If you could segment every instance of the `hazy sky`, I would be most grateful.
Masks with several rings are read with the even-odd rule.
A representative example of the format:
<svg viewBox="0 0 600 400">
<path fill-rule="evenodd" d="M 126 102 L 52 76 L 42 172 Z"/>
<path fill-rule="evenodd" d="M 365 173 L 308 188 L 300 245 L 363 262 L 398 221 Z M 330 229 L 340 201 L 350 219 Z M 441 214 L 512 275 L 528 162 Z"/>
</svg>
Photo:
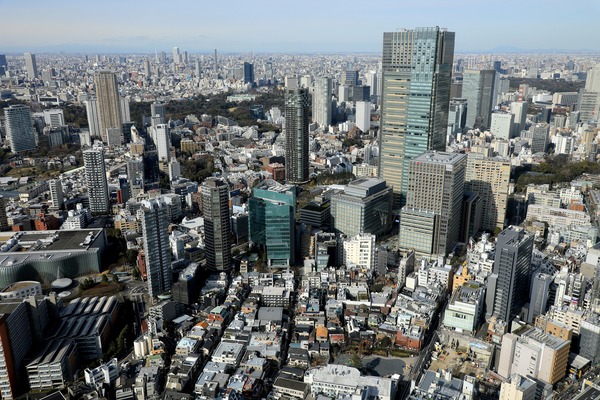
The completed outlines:
<svg viewBox="0 0 600 400">
<path fill-rule="evenodd" d="M 44 51 L 89 52 L 139 52 L 170 51 L 174 45 L 191 53 L 209 51 L 215 48 L 222 52 L 381 52 L 382 32 L 424 26 L 440 26 L 456 32 L 456 52 L 478 51 L 489 52 L 505 47 L 528 49 L 600 50 L 600 0 L 518 0 L 493 1 L 489 0 L 305 0 L 301 1 L 275 0 L 161 0 L 0 0 L 0 52 Z"/>
</svg>

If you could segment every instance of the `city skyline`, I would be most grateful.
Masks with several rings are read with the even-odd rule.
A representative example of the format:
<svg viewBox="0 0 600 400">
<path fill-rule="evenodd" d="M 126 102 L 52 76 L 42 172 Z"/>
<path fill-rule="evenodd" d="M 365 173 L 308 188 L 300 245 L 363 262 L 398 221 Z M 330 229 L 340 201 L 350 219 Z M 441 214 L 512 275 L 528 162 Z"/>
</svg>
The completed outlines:
<svg viewBox="0 0 600 400">
<path fill-rule="evenodd" d="M 508 2 L 501 8 L 496 4 L 466 0 L 450 3 L 434 0 L 411 4 L 384 1 L 366 6 L 356 1 L 345 2 L 343 8 L 334 3 L 322 3 L 310 2 L 305 6 L 278 18 L 264 19 L 278 13 L 279 3 L 269 0 L 261 3 L 263 7 L 248 3 L 234 1 L 231 8 L 235 13 L 223 14 L 217 4 L 201 4 L 187 1 L 179 2 L 179 8 L 165 8 L 164 4 L 153 0 L 142 4 L 149 12 L 141 12 L 139 3 L 106 1 L 101 8 L 82 5 L 75 8 L 65 1 L 54 2 L 51 7 L 38 0 L 24 2 L 0 2 L 0 9 L 4 22 L 0 29 L 0 36 L 11 39 L 4 43 L 3 52 L 99 52 L 106 53 L 166 51 L 176 46 L 191 53 L 209 52 L 216 48 L 223 52 L 244 52 L 305 53 L 338 52 L 344 53 L 381 52 L 381 39 L 384 31 L 423 26 L 440 26 L 457 33 L 456 53 L 554 50 L 600 52 L 600 45 L 594 39 L 594 16 L 600 12 L 600 5 L 590 0 L 584 1 L 581 7 L 562 7 L 560 13 L 546 3 L 536 1 L 524 3 Z M 570 19 L 579 23 L 569 25 L 569 34 L 550 36 L 549 28 Z M 378 22 L 375 26 L 359 30 L 342 29 L 347 24 L 358 19 Z M 198 22 L 180 20 L 181 10 L 185 10 L 185 16 L 198 14 Z M 28 15 L 28 25 L 37 28 L 23 31 L 22 15 Z M 164 30 L 157 30 L 156 26 L 165 26 Z M 144 18 L 131 18 L 141 14 Z M 318 4 L 319 12 L 313 12 Z M 215 18 L 205 18 L 206 14 Z"/>
</svg>

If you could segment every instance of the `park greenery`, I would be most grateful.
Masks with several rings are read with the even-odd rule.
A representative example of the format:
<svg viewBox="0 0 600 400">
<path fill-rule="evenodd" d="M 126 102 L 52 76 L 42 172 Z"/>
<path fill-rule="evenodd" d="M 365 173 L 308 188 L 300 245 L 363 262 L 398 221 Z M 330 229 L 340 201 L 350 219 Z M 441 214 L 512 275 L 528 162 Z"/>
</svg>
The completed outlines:
<svg viewBox="0 0 600 400">
<path fill-rule="evenodd" d="M 524 167 L 520 167 L 515 170 L 516 190 L 518 192 L 525 190 L 526 186 L 530 184 L 548 184 L 551 186 L 555 184 L 569 182 L 584 174 L 600 174 L 600 164 L 584 160 L 585 161 L 570 162 L 567 155 L 561 154 L 551 157 L 547 157 L 545 161 L 537 165 Z"/>
</svg>

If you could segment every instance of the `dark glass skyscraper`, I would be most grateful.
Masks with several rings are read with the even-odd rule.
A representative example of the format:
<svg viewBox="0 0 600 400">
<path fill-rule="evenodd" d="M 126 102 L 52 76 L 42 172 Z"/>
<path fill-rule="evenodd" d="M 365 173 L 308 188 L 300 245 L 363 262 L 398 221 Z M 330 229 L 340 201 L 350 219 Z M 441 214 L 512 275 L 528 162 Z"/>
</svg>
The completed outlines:
<svg viewBox="0 0 600 400">
<path fill-rule="evenodd" d="M 490 128 L 491 114 L 494 105 L 494 92 L 495 76 L 496 72 L 493 70 L 468 70 L 463 73 L 463 82 L 462 95 L 467 101 L 467 109 L 466 128 Z"/>
<path fill-rule="evenodd" d="M 382 74 L 382 100 L 380 146 L 380 178 L 385 180 L 394 190 L 394 210 L 398 210 L 405 202 L 408 167 L 410 160 L 428 150 L 445 151 L 448 115 L 455 34 L 438 27 L 384 32 L 383 43 Z"/>
<path fill-rule="evenodd" d="M 498 234 L 493 271 L 488 280 L 486 304 L 487 309 L 486 313 L 488 317 L 493 315 L 509 323 L 519 312 L 528 299 L 530 290 L 530 274 L 534 237 L 520 228 L 511 226 Z"/>
<path fill-rule="evenodd" d="M 286 137 L 285 148 L 285 162 L 286 181 L 293 183 L 300 183 L 308 181 L 309 173 L 309 151 L 308 146 L 309 142 L 308 137 L 309 113 L 310 102 L 309 98 L 308 89 L 293 88 L 286 88 L 285 93 L 285 103 L 284 107 L 285 121 L 285 133 Z"/>
<path fill-rule="evenodd" d="M 202 198 L 202 207 L 204 218 L 205 244 L 205 250 L 206 264 L 208 269 L 216 271 L 222 271 L 229 270 L 231 266 L 231 229 L 229 205 L 228 190 L 227 184 L 222 180 L 215 178 L 209 178 L 204 181 L 201 188 Z"/>
</svg>

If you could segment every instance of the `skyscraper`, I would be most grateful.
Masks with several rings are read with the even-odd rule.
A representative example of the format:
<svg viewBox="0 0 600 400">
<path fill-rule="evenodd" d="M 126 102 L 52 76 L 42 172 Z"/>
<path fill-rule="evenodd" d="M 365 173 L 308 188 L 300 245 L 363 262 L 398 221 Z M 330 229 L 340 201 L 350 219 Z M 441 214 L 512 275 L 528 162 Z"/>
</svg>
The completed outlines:
<svg viewBox="0 0 600 400">
<path fill-rule="evenodd" d="M 0 76 L 3 76 L 6 72 L 8 68 L 8 66 L 5 54 L 0 54 Z"/>
<path fill-rule="evenodd" d="M 167 205 L 160 197 L 155 199 L 142 202 L 142 223 L 143 245 L 147 273 L 148 285 L 148 293 L 153 298 L 171 289 L 172 282 L 171 259 L 171 252 L 169 244 L 168 221 L 168 214 Z"/>
<path fill-rule="evenodd" d="M 312 102 L 312 106 L 313 116 L 312 120 L 318 124 L 320 128 L 325 128 L 332 124 L 332 83 L 331 78 L 325 77 L 317 77 L 315 80 L 315 84 Z"/>
<path fill-rule="evenodd" d="M 481 196 L 483 213 L 481 223 L 481 229 L 493 232 L 498 228 L 503 229 L 507 206 L 511 167 L 509 160 L 500 157 L 492 158 L 487 158 L 480 154 L 471 152 L 468 155 L 467 167 L 465 181 L 465 191 L 474 192 Z"/>
<path fill-rule="evenodd" d="M 159 162 L 168 162 L 170 158 L 169 154 L 170 152 L 171 142 L 170 131 L 168 125 L 164 124 L 159 124 L 153 128 L 155 131 L 154 137 L 155 139 L 155 145 L 157 150 L 158 158 Z"/>
<path fill-rule="evenodd" d="M 231 265 L 231 229 L 228 190 L 228 186 L 224 181 L 216 178 L 208 178 L 203 183 L 201 187 L 202 199 L 202 208 L 204 219 L 205 245 L 205 254 L 207 262 L 207 269 L 215 271 L 225 271 L 230 269 Z"/>
<path fill-rule="evenodd" d="M 94 148 L 83 151 L 83 157 L 85 172 L 85 176 L 88 192 L 90 211 L 94 214 L 107 214 L 110 208 L 110 204 L 107 179 L 104 158 L 104 152 L 102 146 L 94 146 Z"/>
<path fill-rule="evenodd" d="M 284 109 L 285 119 L 285 153 L 286 181 L 293 183 L 300 183 L 308 181 L 309 175 L 309 151 L 308 147 L 309 143 L 308 133 L 309 117 L 309 95 L 307 89 L 294 88 L 294 89 L 286 88 Z"/>
<path fill-rule="evenodd" d="M 10 144 L 12 152 L 16 153 L 24 151 L 33 150 L 36 145 L 36 140 L 32 122 L 30 108 L 24 105 L 13 105 L 4 109 L 5 120 L 6 137 Z"/>
<path fill-rule="evenodd" d="M 254 66 L 252 63 L 244 62 L 243 67 L 243 77 L 244 83 L 248 83 L 252 84 L 254 81 Z"/>
<path fill-rule="evenodd" d="M 523 305 L 527 302 L 530 289 L 530 275 L 531 261 L 533 249 L 534 237 L 520 228 L 512 226 L 499 233 L 497 240 L 493 272 L 488 279 L 486 300 L 487 316 L 493 315 L 507 322 L 511 321 L 520 312 Z"/>
<path fill-rule="evenodd" d="M 93 138 L 100 138 L 100 128 L 98 114 L 98 105 L 96 99 L 90 99 L 85 101 L 86 111 L 89 130 L 90 136 Z"/>
<path fill-rule="evenodd" d="M 27 74 L 29 79 L 32 80 L 36 79 L 38 75 L 37 66 L 36 61 L 35 54 L 29 53 L 24 53 L 25 62 L 26 66 Z"/>
<path fill-rule="evenodd" d="M 4 196 L 0 196 L 0 231 L 4 231 L 8 230 L 9 227 L 8 222 L 6 211 L 6 204 Z"/>
<path fill-rule="evenodd" d="M 61 181 L 59 179 L 49 180 L 49 189 L 51 197 L 52 209 L 60 209 L 64 203 L 64 199 Z"/>
<path fill-rule="evenodd" d="M 433 27 L 384 33 L 383 42 L 382 75 L 382 97 L 380 147 L 380 178 L 384 179 L 394 190 L 394 210 L 399 210 L 404 203 L 408 185 L 407 181 L 408 165 L 411 159 L 428 150 L 445 151 L 451 78 L 454 48 L 454 34 L 438 27 Z"/>
<path fill-rule="evenodd" d="M 401 250 L 414 250 L 417 255 L 446 255 L 452 252 L 459 239 L 461 218 L 461 208 L 463 199 L 465 174 L 467 159 L 466 155 L 457 153 L 433 152 L 427 152 L 409 161 L 408 187 L 406 204 L 402 209 L 400 215 L 400 227 L 399 242 Z"/>
<path fill-rule="evenodd" d="M 100 71 L 95 74 L 94 79 L 96 89 L 99 135 L 105 143 L 107 139 L 107 128 L 117 128 L 121 129 L 122 118 L 121 117 L 121 104 L 118 93 L 118 89 L 116 75 L 109 71 Z"/>
<path fill-rule="evenodd" d="M 166 105 L 163 103 L 157 102 L 155 102 L 151 104 L 151 117 L 160 116 L 161 120 L 163 124 L 166 123 Z"/>
<path fill-rule="evenodd" d="M 180 59 L 180 52 L 178 47 L 173 47 L 173 63 L 177 64 L 181 62 Z"/>
<path fill-rule="evenodd" d="M 466 128 L 490 128 L 491 113 L 494 106 L 494 90 L 495 76 L 496 72 L 493 70 L 466 70 L 463 74 L 463 83 L 462 96 L 467 99 L 467 111 Z"/>
</svg>

